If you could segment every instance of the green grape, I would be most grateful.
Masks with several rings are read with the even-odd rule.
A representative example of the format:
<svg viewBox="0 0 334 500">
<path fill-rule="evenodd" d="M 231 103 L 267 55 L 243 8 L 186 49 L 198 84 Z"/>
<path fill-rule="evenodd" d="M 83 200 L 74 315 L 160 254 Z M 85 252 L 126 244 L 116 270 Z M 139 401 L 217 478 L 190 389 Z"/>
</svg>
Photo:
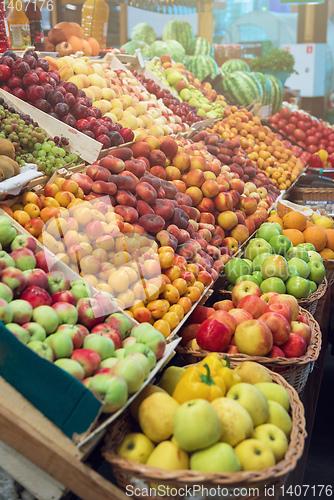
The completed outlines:
<svg viewBox="0 0 334 500">
<path fill-rule="evenodd" d="M 34 149 L 38 151 L 41 150 L 42 146 L 40 143 L 36 143 L 34 146 Z"/>
<path fill-rule="evenodd" d="M 64 149 L 60 148 L 59 149 L 59 156 L 62 158 L 66 156 L 66 153 Z"/>
<path fill-rule="evenodd" d="M 59 148 L 55 146 L 53 148 L 52 146 L 51 152 L 52 150 L 52 154 L 57 155 L 58 153 Z"/>
<path fill-rule="evenodd" d="M 64 161 L 67 163 L 71 162 L 71 158 L 70 155 L 66 155 L 64 158 Z"/>
<path fill-rule="evenodd" d="M 55 142 L 53 141 L 48 141 L 48 143 L 52 148 L 55 147 Z"/>
<path fill-rule="evenodd" d="M 52 148 L 51 147 L 46 141 L 42 146 L 41 146 L 44 151 L 48 153 L 50 152 Z"/>
<path fill-rule="evenodd" d="M 45 157 L 46 156 L 46 152 L 44 150 L 40 150 L 38 153 L 38 156 L 41 157 Z"/>
</svg>

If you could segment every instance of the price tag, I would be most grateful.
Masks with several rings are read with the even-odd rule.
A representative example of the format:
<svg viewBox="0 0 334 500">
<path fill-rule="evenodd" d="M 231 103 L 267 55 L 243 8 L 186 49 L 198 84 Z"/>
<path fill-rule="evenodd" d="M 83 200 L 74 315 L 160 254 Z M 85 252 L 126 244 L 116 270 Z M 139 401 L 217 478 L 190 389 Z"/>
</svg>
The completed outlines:
<svg viewBox="0 0 334 500">
<path fill-rule="evenodd" d="M 142 55 L 141 50 L 140 48 L 139 48 L 135 50 L 135 52 L 137 56 L 139 63 L 142 68 L 145 68 L 145 62 Z"/>
</svg>

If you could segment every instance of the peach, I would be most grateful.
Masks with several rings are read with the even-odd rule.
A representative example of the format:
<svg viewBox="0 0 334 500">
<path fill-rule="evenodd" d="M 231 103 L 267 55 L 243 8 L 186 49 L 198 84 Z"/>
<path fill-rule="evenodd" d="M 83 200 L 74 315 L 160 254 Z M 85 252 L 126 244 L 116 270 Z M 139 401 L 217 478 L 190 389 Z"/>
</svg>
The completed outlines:
<svg viewBox="0 0 334 500">
<path fill-rule="evenodd" d="M 150 157 L 151 149 L 150 144 L 149 146 L 148 142 L 138 142 L 132 146 L 132 153 L 134 158 L 136 158 L 142 156 L 148 158 Z"/>
<path fill-rule="evenodd" d="M 191 162 L 190 156 L 186 153 L 178 152 L 173 158 L 173 165 L 178 168 L 181 172 L 185 172 L 190 166 L 190 160 Z"/>
<path fill-rule="evenodd" d="M 237 250 L 238 248 L 238 242 L 235 238 L 231 237 L 226 237 L 228 238 L 224 238 L 222 242 L 222 247 L 225 247 L 231 251 L 233 255 Z"/>
<path fill-rule="evenodd" d="M 242 197 L 240 201 L 240 208 L 246 215 L 250 215 L 254 213 L 257 207 L 257 200 L 251 197 Z"/>
<path fill-rule="evenodd" d="M 119 189 L 121 189 L 130 190 L 132 193 L 135 189 L 136 185 L 139 181 L 131 172 L 127 171 L 123 171 L 122 173 L 115 175 L 111 175 L 109 181 L 114 183 L 117 187 Z"/>
<path fill-rule="evenodd" d="M 78 224 L 82 226 L 86 226 L 92 220 L 92 216 L 91 211 L 88 207 L 85 207 L 77 206 L 73 214 L 74 219 L 78 222 Z"/>
<path fill-rule="evenodd" d="M 197 186 L 192 186 L 186 190 L 186 194 L 188 194 L 192 200 L 192 204 L 195 206 L 198 206 L 201 202 L 203 198 L 203 194 L 200 188 L 196 187 Z"/>
<path fill-rule="evenodd" d="M 239 179 L 231 179 L 230 184 L 232 190 L 236 190 L 241 196 L 244 192 L 244 188 L 245 184 L 243 180 Z"/>
<path fill-rule="evenodd" d="M 231 236 L 236 239 L 239 243 L 243 243 L 244 242 L 248 239 L 249 235 L 249 231 L 246 225 L 238 224 L 238 225 L 234 227 L 230 233 Z"/>
<path fill-rule="evenodd" d="M 132 151 L 130 148 L 126 147 L 123 148 L 121 148 L 113 149 L 108 155 L 108 156 L 115 157 L 123 160 L 124 162 L 132 157 Z"/>
<path fill-rule="evenodd" d="M 58 218 L 54 218 L 50 220 L 49 220 L 47 225 L 47 229 L 48 233 L 55 237 L 57 239 L 63 238 L 68 229 L 68 225 L 66 221 L 66 219 Z"/>
<path fill-rule="evenodd" d="M 100 269 L 100 263 L 98 259 L 94 256 L 92 255 L 85 255 L 80 261 L 80 265 L 82 273 L 85 274 L 91 274 L 96 275 L 99 273 Z"/>
<path fill-rule="evenodd" d="M 164 166 L 166 162 L 166 156 L 162 151 L 158 150 L 151 150 L 149 158 L 150 163 L 151 167 L 156 166 Z"/>
<path fill-rule="evenodd" d="M 30 217 L 28 213 L 26 211 L 22 210 L 15 210 L 13 214 L 14 219 L 21 225 L 23 226 L 27 224 L 30 219 Z"/>
<path fill-rule="evenodd" d="M 215 219 L 212 213 L 202 212 L 200 215 L 200 221 L 201 223 L 210 224 L 215 224 Z"/>
<path fill-rule="evenodd" d="M 115 213 L 116 213 L 122 216 L 124 221 L 131 224 L 139 219 L 138 218 L 138 212 L 132 207 L 124 205 L 119 205 L 115 207 Z"/>
<path fill-rule="evenodd" d="M 217 220 L 218 224 L 225 230 L 230 230 L 234 228 L 238 223 L 238 219 L 235 213 L 229 210 L 220 213 Z"/>
<path fill-rule="evenodd" d="M 59 207 L 60 205 L 58 201 L 54 198 L 49 197 L 45 197 L 42 202 L 43 207 Z"/>
<path fill-rule="evenodd" d="M 80 237 L 78 232 L 73 230 L 68 230 L 64 236 L 64 243 L 67 248 L 74 245 L 79 245 L 80 243 Z"/>
<path fill-rule="evenodd" d="M 38 204 L 38 198 L 39 198 L 37 194 L 31 191 L 30 191 L 23 193 L 23 194 L 21 198 L 22 204 L 25 205 L 29 203 L 30 203 Z"/>
<path fill-rule="evenodd" d="M 107 170 L 111 173 L 114 174 L 118 174 L 124 171 L 125 169 L 125 164 L 123 160 L 122 159 L 107 155 L 106 157 L 102 158 L 99 162 L 99 166 Z M 87 175 L 91 175 L 88 172 L 87 170 Z M 103 180 L 105 179 L 101 179 L 99 180 Z"/>
<path fill-rule="evenodd" d="M 162 320 L 166 321 L 169 325 L 171 329 L 172 330 L 176 328 L 180 322 L 180 320 L 178 316 L 175 312 L 167 312 L 162 318 Z"/>
<path fill-rule="evenodd" d="M 152 207 L 144 201 L 142 200 L 137 200 L 137 204 L 136 208 L 140 216 L 142 215 L 151 214 L 155 213 Z"/>
<path fill-rule="evenodd" d="M 198 209 L 194 207 L 190 207 L 186 205 L 179 205 L 179 208 L 183 210 L 189 217 L 192 221 L 198 222 L 200 219 L 200 213 Z"/>
<path fill-rule="evenodd" d="M 76 173 L 71 176 L 71 180 L 75 181 L 78 185 L 83 191 L 85 195 L 89 194 L 92 189 L 93 182 L 91 178 L 87 175 L 85 174 Z M 61 189 L 62 189 L 62 185 L 57 186 Z M 56 179 L 55 182 L 56 184 Z"/>
<path fill-rule="evenodd" d="M 156 191 L 149 183 L 145 182 L 139 182 L 139 183 L 136 187 L 136 194 L 147 203 L 151 206 L 157 199 L 157 193 Z"/>
<path fill-rule="evenodd" d="M 178 243 L 177 239 L 166 231 L 167 230 L 161 230 L 155 236 L 158 242 L 163 246 L 171 248 L 174 250 L 176 250 Z"/>
<path fill-rule="evenodd" d="M 156 165 L 158 166 L 154 166 L 150 169 L 150 173 L 156 177 L 160 178 L 161 179 L 166 180 L 167 178 L 166 170 L 161 166 L 160 166 Z"/>
<path fill-rule="evenodd" d="M 218 195 L 219 191 L 219 187 L 216 181 L 214 180 L 206 180 L 201 187 L 202 192 L 204 196 L 204 197 L 213 198 Z"/>
<path fill-rule="evenodd" d="M 195 156 L 190 159 L 190 170 L 198 169 L 204 172 L 208 170 L 208 164 L 206 160 L 201 156 Z M 174 163 L 174 158 L 173 161 Z"/>
<path fill-rule="evenodd" d="M 214 199 L 215 208 L 221 212 L 228 210 L 232 210 L 233 206 L 233 204 L 232 197 L 227 193 L 221 192 L 223 193 L 219 193 Z"/>
<path fill-rule="evenodd" d="M 206 212 L 213 213 L 215 209 L 215 204 L 213 200 L 214 199 L 204 197 L 202 200 L 196 207 L 199 211 L 200 212 Z"/>
<path fill-rule="evenodd" d="M 58 216 L 60 212 L 59 208 L 55 207 L 46 207 L 41 210 L 40 215 L 41 218 L 44 223 L 53 218 Z"/>
<path fill-rule="evenodd" d="M 181 305 L 186 315 L 191 309 L 192 307 L 192 302 L 189 297 L 184 296 L 180 298 L 177 304 Z"/>
<path fill-rule="evenodd" d="M 188 194 L 184 193 L 177 193 L 175 196 L 175 200 L 176 200 L 178 205 L 185 205 L 191 207 L 192 205 L 192 200 L 190 196 Z"/>
<path fill-rule="evenodd" d="M 197 187 L 201 187 L 205 180 L 205 179 L 204 175 L 202 171 L 198 169 L 194 169 L 189 172 L 186 176 L 186 183 L 188 187 L 196 186 Z"/>
<path fill-rule="evenodd" d="M 47 197 L 52 197 L 54 198 L 57 193 L 58 193 L 60 189 L 57 185 L 53 183 L 54 184 L 47 184 L 44 188 L 44 196 Z"/>
<path fill-rule="evenodd" d="M 156 234 L 163 230 L 165 223 L 164 219 L 160 216 L 155 214 L 146 214 L 148 215 L 141 216 L 138 221 L 139 225 L 140 225 L 148 232 L 154 234 Z"/>
<path fill-rule="evenodd" d="M 126 190 L 118 190 L 116 194 L 115 198 L 118 204 L 123 205 L 134 208 L 136 205 L 136 201 L 137 201 L 135 197 L 130 191 Z"/>
<path fill-rule="evenodd" d="M 146 170 L 146 163 L 142 160 L 138 158 L 137 159 L 133 159 L 125 161 L 125 166 L 126 170 L 133 173 L 138 179 L 142 177 L 145 174 Z"/>
<path fill-rule="evenodd" d="M 104 232 L 103 226 L 101 222 L 102 221 L 94 220 L 87 224 L 87 225 L 85 230 L 86 234 L 90 240 L 94 242 L 98 238 L 102 236 L 103 236 Z"/>
<path fill-rule="evenodd" d="M 95 193 L 100 194 L 104 194 L 112 196 L 116 194 L 117 190 L 117 186 L 112 182 L 96 181 L 94 181 L 92 187 L 92 191 Z"/>
<path fill-rule="evenodd" d="M 161 216 L 164 220 L 168 220 L 172 218 L 175 210 L 173 204 L 170 200 L 166 199 L 157 199 L 155 203 L 151 206 L 155 214 Z"/>
<path fill-rule="evenodd" d="M 30 217 L 31 218 L 36 218 L 38 217 L 40 213 L 40 209 L 39 208 L 36 204 L 32 203 L 29 203 L 24 206 L 24 210 Z"/>
<path fill-rule="evenodd" d="M 108 182 L 109 178 L 110 178 L 111 174 L 109 170 L 101 166 L 93 164 L 94 165 L 91 165 L 87 168 L 86 173 L 93 181 L 101 181 Z"/>
<path fill-rule="evenodd" d="M 171 182 L 175 187 L 177 190 L 177 192 L 181 192 L 184 193 L 186 191 L 187 187 L 187 186 L 183 181 L 179 180 L 172 180 Z"/>
<path fill-rule="evenodd" d="M 173 166 L 169 166 L 165 168 L 166 175 L 166 179 L 169 181 L 180 180 L 181 178 L 181 173 L 179 169 L 177 167 Z"/>
<path fill-rule="evenodd" d="M 133 313 L 134 319 L 140 323 L 147 322 L 148 324 L 151 320 L 151 312 L 145 307 L 139 307 L 135 309 Z"/>
<path fill-rule="evenodd" d="M 201 295 L 201 291 L 196 287 L 192 285 L 188 287 L 186 292 L 184 295 L 185 298 L 189 298 L 193 304 L 194 303 L 196 302 L 200 299 Z"/>
<path fill-rule="evenodd" d="M 174 158 L 178 151 L 178 146 L 176 141 L 171 137 L 166 137 L 168 138 L 163 139 L 160 146 L 160 150 L 165 153 L 166 157 L 170 159 Z"/>
<path fill-rule="evenodd" d="M 156 260 L 152 259 L 145 259 L 143 272 L 144 270 L 144 278 L 149 279 L 160 276 L 161 272 L 161 269 L 160 262 Z"/>
</svg>

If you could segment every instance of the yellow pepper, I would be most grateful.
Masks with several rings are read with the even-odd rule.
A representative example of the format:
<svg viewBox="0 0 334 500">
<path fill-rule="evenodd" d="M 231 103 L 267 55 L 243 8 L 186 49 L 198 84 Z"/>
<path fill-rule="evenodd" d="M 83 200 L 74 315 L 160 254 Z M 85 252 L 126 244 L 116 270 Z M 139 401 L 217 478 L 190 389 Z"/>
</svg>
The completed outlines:
<svg viewBox="0 0 334 500">
<path fill-rule="evenodd" d="M 234 385 L 242 381 L 238 374 L 234 372 L 234 370 L 230 368 L 230 362 L 228 357 L 223 358 L 217 353 L 212 353 L 202 360 L 201 364 L 199 365 L 204 366 L 205 362 L 209 366 L 212 376 L 215 375 L 222 377 L 225 383 L 226 392 Z"/>
<path fill-rule="evenodd" d="M 210 402 L 217 398 L 224 396 L 226 391 L 224 380 L 219 376 L 211 376 L 208 364 L 204 363 L 204 365 L 195 365 L 187 368 L 176 386 L 172 397 L 181 404 L 194 399 L 204 399 Z"/>
<path fill-rule="evenodd" d="M 314 154 L 317 154 L 320 158 L 323 163 L 326 162 L 329 155 L 327 151 L 322 149 L 318 151 Z"/>
</svg>

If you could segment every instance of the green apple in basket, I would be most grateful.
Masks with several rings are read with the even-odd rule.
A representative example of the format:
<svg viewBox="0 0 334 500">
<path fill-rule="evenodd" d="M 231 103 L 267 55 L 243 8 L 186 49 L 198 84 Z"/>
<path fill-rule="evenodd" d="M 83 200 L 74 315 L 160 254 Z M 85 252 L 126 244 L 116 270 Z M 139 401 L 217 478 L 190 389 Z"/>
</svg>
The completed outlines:
<svg viewBox="0 0 334 500">
<path fill-rule="evenodd" d="M 275 236 L 282 234 L 282 229 L 281 227 L 281 231 L 271 223 L 267 223 L 263 223 L 259 228 L 256 234 L 257 238 L 261 238 L 269 242 L 272 237 Z"/>
<path fill-rule="evenodd" d="M 253 261 L 257 255 L 264 253 L 270 253 L 272 252 L 272 248 L 271 246 L 265 239 L 261 238 L 253 238 L 248 244 L 245 251 L 245 257 Z"/>
<path fill-rule="evenodd" d="M 237 279 L 241 276 L 245 275 L 249 275 L 251 272 L 251 268 L 249 264 L 243 259 L 239 258 L 235 258 L 228 261 L 225 265 L 224 271 L 226 276 L 226 277 L 230 283 L 235 284 Z"/>
</svg>

